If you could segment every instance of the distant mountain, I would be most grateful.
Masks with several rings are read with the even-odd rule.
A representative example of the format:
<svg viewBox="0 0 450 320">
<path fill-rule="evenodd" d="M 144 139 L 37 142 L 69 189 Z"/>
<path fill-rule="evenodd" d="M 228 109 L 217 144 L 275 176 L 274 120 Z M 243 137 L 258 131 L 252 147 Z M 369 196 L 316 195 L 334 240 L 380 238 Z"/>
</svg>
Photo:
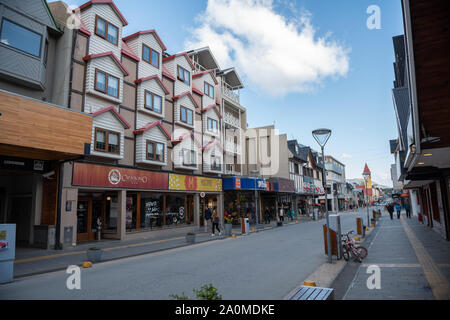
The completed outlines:
<svg viewBox="0 0 450 320">
<path fill-rule="evenodd" d="M 354 178 L 356 179 L 348 179 L 346 180 L 348 183 L 360 185 L 364 185 L 364 179 Z M 386 186 L 379 184 L 374 181 L 372 181 L 372 185 L 375 187 L 381 187 L 383 189 L 390 189 L 393 187 Z"/>
</svg>

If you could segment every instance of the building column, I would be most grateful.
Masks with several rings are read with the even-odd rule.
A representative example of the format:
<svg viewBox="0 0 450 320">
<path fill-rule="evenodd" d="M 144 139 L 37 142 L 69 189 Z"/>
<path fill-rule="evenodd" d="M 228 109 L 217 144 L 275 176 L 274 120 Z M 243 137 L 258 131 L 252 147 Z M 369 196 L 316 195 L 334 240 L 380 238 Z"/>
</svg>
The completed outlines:
<svg viewBox="0 0 450 320">
<path fill-rule="evenodd" d="M 217 208 L 218 212 L 220 221 L 220 225 L 222 229 L 224 225 L 224 194 L 222 193 L 218 195 Z"/>
<path fill-rule="evenodd" d="M 198 193 L 194 194 L 194 225 L 196 225 L 199 229 L 200 227 L 200 197 Z"/>
<path fill-rule="evenodd" d="M 117 229 L 117 235 L 119 239 L 120 240 L 124 240 L 126 235 L 126 190 L 122 190 L 118 191 L 118 208 Z"/>
<path fill-rule="evenodd" d="M 32 195 L 32 199 L 30 223 L 29 243 L 32 244 L 34 243 L 34 225 L 40 225 L 41 220 L 42 200 L 42 186 L 43 180 L 42 176 L 38 175 L 33 175 Z"/>
</svg>

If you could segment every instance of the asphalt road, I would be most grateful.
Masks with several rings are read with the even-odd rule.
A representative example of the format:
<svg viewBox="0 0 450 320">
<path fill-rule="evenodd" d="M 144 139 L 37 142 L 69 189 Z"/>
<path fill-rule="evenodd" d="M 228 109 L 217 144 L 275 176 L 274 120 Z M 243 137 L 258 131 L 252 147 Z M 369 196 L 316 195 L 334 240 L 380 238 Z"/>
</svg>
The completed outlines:
<svg viewBox="0 0 450 320">
<path fill-rule="evenodd" d="M 66 281 L 69 275 L 64 272 L 58 272 L 20 279 L 10 284 L 0 285 L 0 299 L 61 299 L 65 300 L 78 299 L 141 299 L 168 300 L 170 294 L 184 294 L 194 299 L 193 289 L 199 289 L 202 285 L 211 283 L 216 287 L 224 299 L 248 300 L 252 299 L 265 300 L 273 300 L 282 299 L 318 267 L 327 261 L 323 247 L 323 235 L 322 226 L 326 220 L 321 220 L 286 226 L 237 238 L 210 242 L 188 247 L 98 264 L 90 269 L 81 269 L 81 290 L 67 290 Z M 366 219 L 367 214 L 364 209 L 357 212 L 344 214 L 341 221 L 343 232 L 356 229 L 355 218 L 361 216 Z"/>
</svg>

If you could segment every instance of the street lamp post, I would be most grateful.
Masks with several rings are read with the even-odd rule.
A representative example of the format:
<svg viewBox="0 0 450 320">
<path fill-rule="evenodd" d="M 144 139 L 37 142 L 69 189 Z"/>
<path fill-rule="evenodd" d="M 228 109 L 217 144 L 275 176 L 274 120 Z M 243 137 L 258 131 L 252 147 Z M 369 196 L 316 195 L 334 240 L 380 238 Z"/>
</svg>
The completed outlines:
<svg viewBox="0 0 450 320">
<path fill-rule="evenodd" d="M 259 171 L 257 170 L 252 170 L 251 173 L 255 175 L 255 186 L 254 190 L 255 200 L 255 209 L 256 225 L 256 229 L 258 232 L 259 228 L 259 213 L 258 209 L 259 209 L 258 203 L 258 199 L 257 194 L 258 196 L 257 189 L 257 177 L 259 173 Z"/>
<path fill-rule="evenodd" d="M 367 210 L 367 227 L 369 226 L 370 216 L 369 211 L 369 207 L 368 190 L 367 185 L 370 174 L 366 172 L 363 173 L 363 174 L 365 185 L 365 198 Z"/>
<path fill-rule="evenodd" d="M 326 219 L 327 232 L 328 256 L 328 263 L 332 263 L 331 240 L 329 220 L 328 206 L 327 197 L 326 174 L 325 165 L 325 159 L 324 148 L 326 144 L 331 136 L 332 131 L 328 129 L 317 129 L 312 132 L 313 136 L 317 142 L 321 146 L 322 156 L 322 162 L 323 166 L 322 171 L 322 180 L 323 186 L 325 190 L 325 197 Z"/>
</svg>

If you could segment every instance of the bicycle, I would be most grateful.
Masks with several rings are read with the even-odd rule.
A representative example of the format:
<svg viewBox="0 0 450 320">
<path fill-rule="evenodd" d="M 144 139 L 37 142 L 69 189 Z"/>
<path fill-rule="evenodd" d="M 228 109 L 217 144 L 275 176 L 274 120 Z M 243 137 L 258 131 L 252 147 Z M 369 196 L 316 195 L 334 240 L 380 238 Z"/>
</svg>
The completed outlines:
<svg viewBox="0 0 450 320">
<path fill-rule="evenodd" d="M 353 230 L 343 235 L 342 236 L 342 242 L 343 256 L 346 262 L 350 260 L 350 256 L 351 254 L 354 258 L 356 260 L 360 263 L 362 263 L 362 260 L 367 256 L 368 252 L 366 248 L 362 246 L 355 246 L 353 238 L 352 240 L 349 235 L 353 233 L 354 232 Z"/>
</svg>

